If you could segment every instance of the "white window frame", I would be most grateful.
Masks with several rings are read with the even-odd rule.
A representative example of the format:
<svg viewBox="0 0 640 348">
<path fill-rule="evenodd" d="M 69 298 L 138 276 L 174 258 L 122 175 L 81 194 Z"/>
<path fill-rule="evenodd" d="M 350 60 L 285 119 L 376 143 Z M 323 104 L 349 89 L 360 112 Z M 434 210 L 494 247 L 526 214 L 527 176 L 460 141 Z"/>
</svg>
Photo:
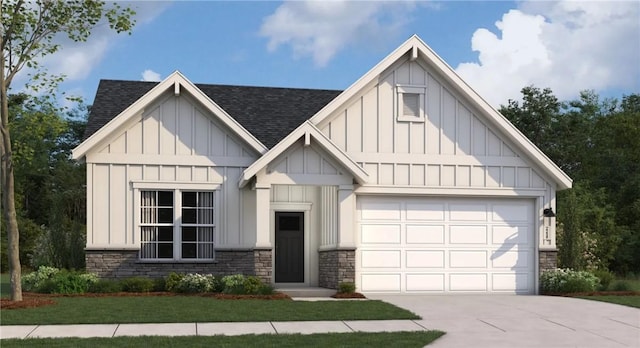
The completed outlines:
<svg viewBox="0 0 640 348">
<path fill-rule="evenodd" d="M 136 244 L 140 249 L 138 259 L 142 262 L 165 262 L 177 263 L 182 262 L 188 263 L 209 262 L 215 261 L 215 250 L 217 243 L 218 230 L 219 226 L 220 201 L 219 194 L 220 184 L 215 183 L 153 182 L 138 182 L 132 181 L 131 184 L 133 189 L 134 199 L 134 217 L 135 221 L 134 238 Z M 142 242 L 141 233 L 141 229 L 143 225 L 141 222 L 141 191 L 173 191 L 173 196 L 174 200 L 173 207 L 174 220 L 173 227 L 173 258 L 142 258 L 141 251 Z M 213 227 L 213 253 L 212 258 L 182 258 L 182 240 L 181 236 L 182 232 L 181 226 L 193 226 L 193 224 L 181 224 L 182 206 L 182 193 L 187 191 L 196 192 L 213 192 L 213 207 L 214 213 L 213 220 L 213 224 L 207 224 L 207 226 Z"/>
<path fill-rule="evenodd" d="M 426 113 L 425 111 L 426 105 L 425 103 L 427 86 L 407 85 L 397 85 L 396 88 L 397 104 L 397 108 L 396 112 L 397 116 L 397 120 L 401 122 L 425 122 L 425 117 Z M 419 115 L 408 115 L 404 114 L 404 94 L 417 94 L 419 97 Z"/>
</svg>

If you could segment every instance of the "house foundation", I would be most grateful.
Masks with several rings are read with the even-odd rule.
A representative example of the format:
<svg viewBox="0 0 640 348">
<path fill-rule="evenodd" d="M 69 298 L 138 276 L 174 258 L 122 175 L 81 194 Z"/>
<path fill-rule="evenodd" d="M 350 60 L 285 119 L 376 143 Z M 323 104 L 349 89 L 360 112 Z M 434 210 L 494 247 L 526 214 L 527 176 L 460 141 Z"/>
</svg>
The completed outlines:
<svg viewBox="0 0 640 348">
<path fill-rule="evenodd" d="M 339 250 L 328 250 L 319 252 L 319 286 L 321 287 L 333 289 L 338 289 L 338 285 L 343 282 L 348 282 L 355 283 L 355 249 L 343 249 Z"/>
</svg>

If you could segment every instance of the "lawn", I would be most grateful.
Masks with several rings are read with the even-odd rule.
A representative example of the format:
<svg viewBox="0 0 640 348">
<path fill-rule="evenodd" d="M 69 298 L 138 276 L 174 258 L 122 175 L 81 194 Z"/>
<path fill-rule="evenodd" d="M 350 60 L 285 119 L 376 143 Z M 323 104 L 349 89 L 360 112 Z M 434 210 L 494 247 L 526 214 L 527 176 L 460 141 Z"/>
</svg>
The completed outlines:
<svg viewBox="0 0 640 348">
<path fill-rule="evenodd" d="M 429 344 L 444 334 L 438 331 L 427 331 L 423 332 L 364 333 L 344 333 L 300 335 L 270 335 L 218 336 L 205 337 L 201 336 L 179 337 L 131 337 L 97 338 L 82 339 L 78 338 L 52 339 L 16 339 L 2 340 L 2 348 L 17 347 L 138 347 L 146 346 L 153 347 L 175 347 L 179 346 L 196 347 L 286 347 L 388 347 L 422 347 Z"/>
<path fill-rule="evenodd" d="M 282 300 L 221 300 L 208 297 L 192 296 L 151 296 L 147 297 L 54 297 L 57 304 L 35 308 L 2 310 L 1 325 L 34 324 L 144 323 L 207 322 L 279 321 L 336 320 L 419 319 L 417 315 L 382 301 L 325 301 L 313 302 Z"/>
<path fill-rule="evenodd" d="M 604 295 L 596 295 L 592 296 L 579 296 L 579 298 L 590 300 L 600 301 L 605 302 L 623 305 L 638 308 L 640 308 L 640 296 L 626 296 Z"/>
</svg>

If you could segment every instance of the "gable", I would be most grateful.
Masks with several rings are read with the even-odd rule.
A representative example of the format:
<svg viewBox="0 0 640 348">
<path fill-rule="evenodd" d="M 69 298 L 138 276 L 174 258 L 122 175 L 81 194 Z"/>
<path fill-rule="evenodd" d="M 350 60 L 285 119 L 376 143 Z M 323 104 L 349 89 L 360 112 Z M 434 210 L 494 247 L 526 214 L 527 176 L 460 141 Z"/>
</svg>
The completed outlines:
<svg viewBox="0 0 640 348">
<path fill-rule="evenodd" d="M 312 122 L 343 151 L 364 168 L 371 176 L 370 185 L 412 186 L 544 188 L 546 184 L 563 189 L 571 186 L 571 180 L 534 145 L 503 117 L 483 100 L 417 37 L 413 37 L 312 118 Z M 419 109 L 412 104 L 407 107 L 404 103 L 419 103 Z"/>
<path fill-rule="evenodd" d="M 140 161 L 140 156 L 164 157 L 181 156 L 198 156 L 209 159 L 211 163 L 198 163 L 212 165 L 230 164 L 228 160 L 221 163 L 215 163 L 223 157 L 246 157 L 248 161 L 240 161 L 246 166 L 258 157 L 256 151 L 245 145 L 243 141 L 227 127 L 211 112 L 206 110 L 192 97 L 185 93 L 175 96 L 173 92 L 167 91 L 158 97 L 156 101 L 147 106 L 143 111 L 131 119 L 123 128 L 104 141 L 104 145 L 100 146 L 99 154 L 111 154 L 111 161 L 117 162 L 118 158 L 127 158 L 119 155 L 130 155 L 132 161 Z M 89 161 L 93 160 L 96 156 L 89 154 Z"/>
</svg>

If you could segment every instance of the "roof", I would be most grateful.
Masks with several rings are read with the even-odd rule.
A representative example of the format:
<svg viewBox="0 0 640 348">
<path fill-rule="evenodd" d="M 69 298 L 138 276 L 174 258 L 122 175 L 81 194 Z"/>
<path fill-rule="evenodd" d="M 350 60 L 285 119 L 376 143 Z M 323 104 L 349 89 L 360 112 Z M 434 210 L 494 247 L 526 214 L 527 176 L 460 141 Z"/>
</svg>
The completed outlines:
<svg viewBox="0 0 640 348">
<path fill-rule="evenodd" d="M 333 90 L 263 87 L 200 84 L 194 84 L 269 149 L 272 147 L 342 92 Z M 88 138 L 97 131 L 156 86 L 159 82 L 130 81 L 120 80 L 101 80 L 96 95 L 85 132 L 84 139 Z"/>
</svg>

